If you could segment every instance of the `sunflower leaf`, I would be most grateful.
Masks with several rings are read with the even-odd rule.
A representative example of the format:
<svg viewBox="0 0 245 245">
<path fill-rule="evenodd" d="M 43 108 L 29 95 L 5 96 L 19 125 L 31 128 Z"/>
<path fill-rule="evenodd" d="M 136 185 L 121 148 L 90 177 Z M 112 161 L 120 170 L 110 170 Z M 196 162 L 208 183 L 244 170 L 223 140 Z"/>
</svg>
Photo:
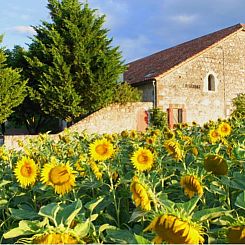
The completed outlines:
<svg viewBox="0 0 245 245">
<path fill-rule="evenodd" d="M 44 217 L 46 217 L 50 219 L 55 225 L 55 226 L 59 226 L 58 225 L 56 221 L 56 216 L 60 208 L 61 207 L 57 204 L 55 203 L 51 203 L 47 205 L 42 207 L 41 208 L 38 214 Z"/>
<path fill-rule="evenodd" d="M 9 202 L 9 201 L 5 199 L 1 199 L 0 202 L 0 209 L 5 208 Z"/>
<path fill-rule="evenodd" d="M 82 207 L 82 204 L 80 200 L 78 200 L 69 205 L 64 207 L 59 210 L 56 217 L 56 221 L 58 225 L 64 222 L 69 228 L 71 224 L 74 219 L 78 214 L 80 211 Z"/>
<path fill-rule="evenodd" d="M 136 209 L 135 210 L 132 214 L 130 218 L 129 223 L 132 222 L 138 221 L 140 219 L 144 216 L 146 212 L 142 210 Z"/>
<path fill-rule="evenodd" d="M 245 191 L 244 191 L 238 195 L 236 199 L 235 204 L 236 206 L 245 210 Z"/>
<path fill-rule="evenodd" d="M 86 203 L 85 207 L 91 211 L 91 214 L 96 207 L 104 198 L 105 197 L 100 197 L 102 196 L 99 197 L 95 200 L 90 201 L 92 202 Z"/>
<path fill-rule="evenodd" d="M 147 239 L 142 236 L 135 234 L 134 235 L 135 240 L 136 238 L 137 244 L 151 244 L 151 242 Z"/>
<path fill-rule="evenodd" d="M 0 187 L 1 188 L 6 185 L 12 182 L 13 181 L 5 180 L 1 180 Z"/>
<path fill-rule="evenodd" d="M 119 229 L 115 230 L 113 229 L 109 229 L 106 231 L 107 235 L 106 238 L 115 243 L 126 244 L 136 244 L 136 240 L 134 236 L 134 234 L 127 230 L 123 230 Z"/>
<path fill-rule="evenodd" d="M 75 226 L 74 231 L 81 239 L 87 235 L 89 231 L 90 227 L 90 222 L 88 218 L 84 223 L 80 223 Z"/>
<path fill-rule="evenodd" d="M 168 195 L 165 193 L 161 193 L 158 198 L 159 198 L 159 199 L 165 208 L 172 210 L 174 208 L 175 204 L 175 203 L 168 199 Z"/>
<path fill-rule="evenodd" d="M 239 146 L 238 146 L 234 148 L 233 151 L 234 154 L 236 158 L 236 159 L 240 160 L 238 159 L 244 160 L 245 156 L 245 149 Z"/>
<path fill-rule="evenodd" d="M 99 234 L 100 234 L 104 231 L 108 229 L 118 229 L 116 227 L 109 224 L 104 224 L 100 226 L 98 232 L 99 230 Z"/>
<path fill-rule="evenodd" d="M 35 210 L 25 209 L 22 208 L 18 209 L 10 208 L 11 215 L 14 219 L 21 220 L 26 219 L 30 220 L 35 219 L 39 217 L 37 212 L 33 211 Z"/>
<path fill-rule="evenodd" d="M 7 232 L 3 234 L 3 237 L 6 239 L 17 237 L 23 235 L 28 235 L 33 234 L 33 231 L 27 230 L 27 231 L 22 229 L 21 227 L 17 227 L 15 228 L 14 228 Z"/>
<path fill-rule="evenodd" d="M 19 222 L 19 226 L 10 230 L 4 234 L 3 235 L 4 238 L 7 239 L 17 237 L 23 235 L 29 235 L 37 233 L 37 232 L 44 224 L 43 222 L 37 221 L 33 221 L 23 220 Z"/>
<path fill-rule="evenodd" d="M 188 202 L 182 203 L 176 203 L 176 206 L 185 210 L 186 213 L 190 215 L 195 208 L 197 204 L 200 199 L 200 198 L 201 197 L 197 196 L 195 197 L 194 197 L 190 200 Z"/>
<path fill-rule="evenodd" d="M 198 221 L 210 220 L 221 216 L 224 215 L 228 214 L 233 211 L 231 210 L 226 210 L 225 208 L 221 207 L 217 207 L 213 208 L 205 209 L 195 212 L 192 217 L 193 217 L 193 220 Z"/>
</svg>

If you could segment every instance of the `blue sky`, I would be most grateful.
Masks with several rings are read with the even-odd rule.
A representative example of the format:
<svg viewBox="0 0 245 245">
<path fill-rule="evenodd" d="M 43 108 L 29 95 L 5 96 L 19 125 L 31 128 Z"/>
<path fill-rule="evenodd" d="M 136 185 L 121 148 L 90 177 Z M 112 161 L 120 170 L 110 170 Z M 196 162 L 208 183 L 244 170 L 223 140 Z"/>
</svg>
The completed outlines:
<svg viewBox="0 0 245 245">
<path fill-rule="evenodd" d="M 106 15 L 106 21 L 105 25 L 110 31 L 108 36 L 113 37 L 113 45 L 120 47 L 125 62 L 129 62 L 192 39 L 215 31 L 238 23 L 245 23 L 245 0 L 87 0 L 91 8 L 98 8 L 98 13 L 102 13 Z M 0 33 L 5 33 L 3 44 L 6 48 L 12 49 L 16 45 L 20 45 L 27 48 L 26 43 L 30 43 L 30 37 L 35 33 L 31 27 L 41 24 L 40 20 L 45 20 L 49 21 L 49 14 L 46 7 L 48 0 L 1 0 L 0 17 Z"/>
</svg>

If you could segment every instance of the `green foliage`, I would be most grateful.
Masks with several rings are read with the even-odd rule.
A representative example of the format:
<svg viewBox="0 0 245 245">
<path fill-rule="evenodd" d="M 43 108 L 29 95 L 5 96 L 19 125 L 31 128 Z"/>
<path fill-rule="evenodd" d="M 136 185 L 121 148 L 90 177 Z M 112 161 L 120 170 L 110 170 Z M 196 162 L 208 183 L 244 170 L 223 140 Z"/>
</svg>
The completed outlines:
<svg viewBox="0 0 245 245">
<path fill-rule="evenodd" d="M 7 56 L 7 64 L 14 69 L 20 69 L 21 80 L 27 80 L 28 78 L 27 94 L 23 102 L 19 106 L 15 108 L 14 112 L 9 119 L 13 123 L 15 127 L 25 126 L 30 134 L 36 134 L 40 132 L 52 131 L 52 124 L 54 120 L 47 115 L 43 113 L 38 103 L 30 99 L 29 89 L 34 89 L 38 86 L 33 82 L 35 81 L 30 71 L 29 65 L 25 57 L 28 55 L 29 51 L 25 50 L 22 46 L 16 46 L 11 50 L 6 50 L 5 52 Z M 46 128 L 48 124 L 50 127 Z M 57 124 L 56 127 L 57 129 Z"/>
<path fill-rule="evenodd" d="M 127 83 L 120 83 L 122 84 L 118 84 L 115 88 L 114 95 L 112 99 L 112 102 L 123 104 L 124 104 L 128 102 L 137 102 L 141 101 L 142 97 L 142 93 L 136 88 L 133 87 Z"/>
<path fill-rule="evenodd" d="M 89 8 L 88 4 L 80 4 L 78 0 L 49 0 L 48 7 L 52 21 L 51 23 L 43 21 L 41 25 L 34 28 L 37 33 L 34 37 L 32 43 L 29 48 L 29 53 L 27 59 L 29 63 L 33 78 L 33 84 L 37 85 L 31 91 L 31 98 L 39 104 L 43 112 L 48 115 L 63 119 L 67 121 L 72 121 L 84 114 L 90 113 L 111 103 L 117 83 L 118 76 L 125 70 L 125 66 L 121 62 L 121 54 L 116 46 L 114 49 L 111 45 L 112 40 L 107 37 L 108 30 L 102 27 L 105 21 L 105 16 L 99 16 L 96 11 Z"/>
<path fill-rule="evenodd" d="M 13 112 L 13 108 L 17 107 L 20 103 L 21 104 L 24 99 L 26 95 L 26 86 L 27 80 L 24 81 L 21 79 L 20 70 L 16 69 L 13 69 L 6 66 L 6 56 L 3 49 L 0 49 L 0 124 L 6 121 L 6 120 Z M 2 41 L 2 36 L 0 36 L 0 44 Z"/>
<path fill-rule="evenodd" d="M 155 128 L 160 128 L 167 127 L 168 126 L 167 113 L 162 111 L 160 108 L 154 108 L 150 110 L 149 109 L 150 117 L 150 126 L 157 127 Z"/>
<path fill-rule="evenodd" d="M 233 104 L 233 105 L 235 108 L 235 109 L 232 114 L 232 116 L 238 117 L 241 118 L 245 118 L 245 94 L 239 94 L 237 97 L 232 100 Z"/>
</svg>

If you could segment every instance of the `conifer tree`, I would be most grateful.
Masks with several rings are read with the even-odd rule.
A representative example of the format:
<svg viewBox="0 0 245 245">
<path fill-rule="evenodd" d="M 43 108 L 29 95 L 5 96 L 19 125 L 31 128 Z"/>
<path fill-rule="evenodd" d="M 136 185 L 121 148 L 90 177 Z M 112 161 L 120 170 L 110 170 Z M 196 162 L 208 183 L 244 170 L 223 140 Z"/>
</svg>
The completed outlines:
<svg viewBox="0 0 245 245">
<path fill-rule="evenodd" d="M 7 67 L 6 62 L 6 56 L 3 48 L 0 48 L 0 124 L 4 123 L 7 119 L 13 112 L 13 108 L 17 107 L 20 103 L 21 104 L 24 99 L 26 95 L 26 85 L 27 81 L 22 81 L 18 69 L 13 69 L 9 67 Z M 0 44 L 2 41 L 3 36 L 0 36 Z"/>
<path fill-rule="evenodd" d="M 36 33 L 29 48 L 29 55 L 27 59 L 31 67 L 32 74 L 35 81 L 31 82 L 36 85 L 32 91 L 32 99 L 36 100 L 46 114 L 69 121 L 73 120 L 84 114 L 90 113 L 104 106 L 113 101 L 113 96 L 119 75 L 125 70 L 118 47 L 112 47 L 112 39 L 107 37 L 109 31 L 103 27 L 105 20 L 105 16 L 99 16 L 95 10 L 89 8 L 87 3 L 82 4 L 77 0 L 48 0 L 48 8 L 50 12 L 51 20 L 51 24 L 43 20 L 41 25 L 34 27 Z"/>
</svg>

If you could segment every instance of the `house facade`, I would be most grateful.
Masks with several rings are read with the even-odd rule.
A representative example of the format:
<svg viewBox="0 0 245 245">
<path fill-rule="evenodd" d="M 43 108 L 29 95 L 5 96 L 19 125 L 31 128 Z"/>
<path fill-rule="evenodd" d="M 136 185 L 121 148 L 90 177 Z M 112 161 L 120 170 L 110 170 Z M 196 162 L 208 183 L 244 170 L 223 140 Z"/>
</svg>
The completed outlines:
<svg viewBox="0 0 245 245">
<path fill-rule="evenodd" d="M 151 101 L 155 106 L 160 108 L 168 113 L 170 127 L 179 122 L 190 122 L 194 121 L 201 124 L 209 120 L 215 120 L 219 118 L 226 118 L 232 113 L 232 99 L 241 93 L 245 93 L 245 24 L 238 24 L 190 41 L 162 51 L 135 61 L 128 64 L 128 69 L 124 75 L 124 80 L 133 86 L 137 87 L 143 91 L 143 101 Z"/>
</svg>

